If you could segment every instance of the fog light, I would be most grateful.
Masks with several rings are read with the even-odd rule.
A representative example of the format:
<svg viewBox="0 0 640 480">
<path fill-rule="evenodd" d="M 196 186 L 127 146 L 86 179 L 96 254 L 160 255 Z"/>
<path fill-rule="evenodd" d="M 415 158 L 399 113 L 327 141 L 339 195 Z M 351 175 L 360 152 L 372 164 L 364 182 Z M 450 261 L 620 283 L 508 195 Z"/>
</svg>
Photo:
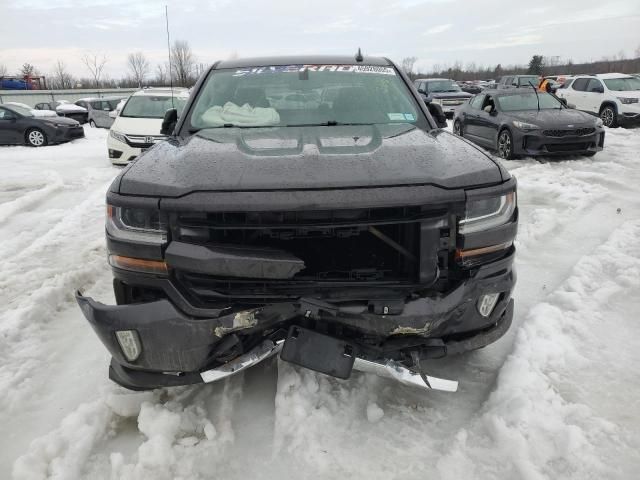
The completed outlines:
<svg viewBox="0 0 640 480">
<path fill-rule="evenodd" d="M 124 330 L 120 331 L 116 331 L 116 336 L 121 349 L 125 356 L 128 361 L 132 362 L 136 360 L 139 356 L 141 352 L 141 347 L 139 338 L 138 333 L 134 330 Z"/>
<path fill-rule="evenodd" d="M 489 294 L 483 295 L 478 299 L 477 308 L 480 314 L 484 317 L 488 317 L 493 310 L 496 304 L 500 294 L 498 293 L 493 293 Z"/>
</svg>

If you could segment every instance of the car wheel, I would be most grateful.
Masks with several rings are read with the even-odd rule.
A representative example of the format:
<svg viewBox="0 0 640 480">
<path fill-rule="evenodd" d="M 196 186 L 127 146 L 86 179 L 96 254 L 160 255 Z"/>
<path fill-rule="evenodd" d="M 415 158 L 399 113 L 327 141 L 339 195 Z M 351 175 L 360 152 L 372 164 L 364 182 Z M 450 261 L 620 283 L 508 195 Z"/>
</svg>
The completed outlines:
<svg viewBox="0 0 640 480">
<path fill-rule="evenodd" d="M 96 128 L 96 124 L 94 120 L 90 120 L 89 123 L 90 127 L 92 128 Z"/>
<path fill-rule="evenodd" d="M 41 130 L 37 128 L 32 128 L 27 131 L 25 135 L 26 143 L 31 146 L 35 147 L 46 146 L 48 142 L 47 143 L 47 138 L 45 133 Z"/>
<path fill-rule="evenodd" d="M 599 115 L 604 125 L 605 126 L 611 128 L 617 128 L 617 114 L 615 110 L 612 106 L 608 105 L 602 108 Z"/>
<path fill-rule="evenodd" d="M 502 159 L 510 160 L 514 158 L 513 151 L 513 144 L 512 137 L 510 133 L 507 129 L 503 129 L 498 135 L 497 148 L 498 154 Z"/>
<path fill-rule="evenodd" d="M 454 123 L 453 127 L 453 131 L 454 135 L 461 136 L 462 138 L 463 134 L 463 128 L 461 123 L 460 120 L 456 120 Z"/>
</svg>

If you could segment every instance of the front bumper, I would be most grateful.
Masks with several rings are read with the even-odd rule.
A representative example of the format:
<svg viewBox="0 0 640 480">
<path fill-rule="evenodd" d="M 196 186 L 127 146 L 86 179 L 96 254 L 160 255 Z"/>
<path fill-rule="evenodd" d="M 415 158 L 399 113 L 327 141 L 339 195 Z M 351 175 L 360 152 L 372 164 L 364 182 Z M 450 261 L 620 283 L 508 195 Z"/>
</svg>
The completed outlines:
<svg viewBox="0 0 640 480">
<path fill-rule="evenodd" d="M 61 143 L 69 141 L 80 138 L 84 138 L 85 136 L 84 128 L 80 125 L 73 127 L 57 127 L 51 139 L 50 138 L 51 143 Z"/>
<path fill-rule="evenodd" d="M 631 126 L 640 125 L 640 112 L 640 108 L 630 111 L 623 108 L 618 115 L 617 120 L 619 125 L 624 126 Z"/>
<path fill-rule="evenodd" d="M 109 157 L 112 164 L 117 165 L 126 165 L 137 158 L 142 152 L 142 148 L 133 147 L 110 136 L 107 137 L 107 145 Z"/>
<path fill-rule="evenodd" d="M 524 132 L 513 129 L 513 137 L 514 153 L 518 155 L 535 156 L 554 156 L 593 153 L 603 150 L 604 145 L 605 133 L 603 128 L 598 128 L 594 133 L 587 135 L 569 135 L 560 137 L 545 135 L 542 131 Z"/>
<path fill-rule="evenodd" d="M 314 328 L 339 327 L 356 333 L 363 338 L 376 338 L 383 347 L 364 351 L 362 360 L 381 361 L 393 354 L 393 346 L 412 338 L 418 346 L 436 340 L 440 342 L 442 355 L 455 354 L 485 346 L 501 337 L 509 327 L 513 314 L 511 294 L 515 281 L 512 254 L 476 269 L 474 275 L 447 293 L 407 302 L 399 314 L 377 314 L 366 311 L 358 313 L 311 298 L 267 305 L 253 310 L 207 317 L 200 317 L 185 313 L 178 291 L 173 292 L 170 279 L 149 278 L 144 282 L 164 291 L 168 298 L 142 303 L 112 306 L 104 305 L 78 293 L 77 300 L 85 316 L 113 357 L 109 377 L 126 388 L 143 389 L 203 382 L 201 373 L 218 366 L 212 359 L 225 340 L 234 334 L 246 339 L 258 337 L 279 340 L 278 332 L 286 331 L 292 324 Z M 127 361 L 118 343 L 115 332 L 120 330 L 135 330 L 140 337 L 141 355 L 133 362 Z M 500 298 L 489 317 L 481 317 L 475 305 L 482 294 L 500 292 Z M 142 283 L 141 275 L 131 276 L 122 271 L 115 271 L 117 277 L 131 284 Z"/>
</svg>

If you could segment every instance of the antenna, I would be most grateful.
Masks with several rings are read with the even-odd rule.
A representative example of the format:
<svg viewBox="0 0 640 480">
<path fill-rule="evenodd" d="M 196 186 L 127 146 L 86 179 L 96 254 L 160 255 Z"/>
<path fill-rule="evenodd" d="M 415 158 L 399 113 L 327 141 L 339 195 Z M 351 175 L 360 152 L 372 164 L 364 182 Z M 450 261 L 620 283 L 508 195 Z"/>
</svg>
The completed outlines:
<svg viewBox="0 0 640 480">
<path fill-rule="evenodd" d="M 360 47 L 358 49 L 357 55 L 356 53 L 355 60 L 358 62 L 362 62 L 363 60 L 363 58 Z"/>
<path fill-rule="evenodd" d="M 174 101 L 173 83 L 172 76 L 172 68 L 170 42 L 169 26 L 168 13 L 168 7 L 169 6 L 165 5 L 166 28 L 168 53 L 169 65 L 169 75 L 171 94 L 171 100 L 172 108 L 175 108 Z"/>
<path fill-rule="evenodd" d="M 529 85 L 533 88 L 535 95 L 536 93 L 537 103 L 537 108 L 539 112 L 540 110 L 540 105 L 539 96 L 536 87 L 531 83 L 533 82 L 529 81 Z"/>
</svg>

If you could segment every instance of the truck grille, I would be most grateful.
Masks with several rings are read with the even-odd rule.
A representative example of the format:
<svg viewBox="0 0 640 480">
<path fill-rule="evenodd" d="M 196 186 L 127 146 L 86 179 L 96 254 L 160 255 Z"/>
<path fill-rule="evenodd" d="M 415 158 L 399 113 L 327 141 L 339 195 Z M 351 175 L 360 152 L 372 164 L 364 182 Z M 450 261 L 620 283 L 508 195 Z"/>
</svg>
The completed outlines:
<svg viewBox="0 0 640 480">
<path fill-rule="evenodd" d="M 351 300 L 378 296 L 405 296 L 413 291 L 431 286 L 436 280 L 446 277 L 449 254 L 449 216 L 446 209 L 425 209 L 421 207 L 270 212 L 183 213 L 172 215 L 172 238 L 177 241 L 216 248 L 226 246 L 275 249 L 296 257 L 304 262 L 304 268 L 289 278 L 246 278 L 240 273 L 232 277 L 199 273 L 176 267 L 173 271 L 173 279 L 196 306 L 218 308 L 223 305 L 254 305 L 289 300 L 307 295 L 327 298 Z"/>
</svg>

